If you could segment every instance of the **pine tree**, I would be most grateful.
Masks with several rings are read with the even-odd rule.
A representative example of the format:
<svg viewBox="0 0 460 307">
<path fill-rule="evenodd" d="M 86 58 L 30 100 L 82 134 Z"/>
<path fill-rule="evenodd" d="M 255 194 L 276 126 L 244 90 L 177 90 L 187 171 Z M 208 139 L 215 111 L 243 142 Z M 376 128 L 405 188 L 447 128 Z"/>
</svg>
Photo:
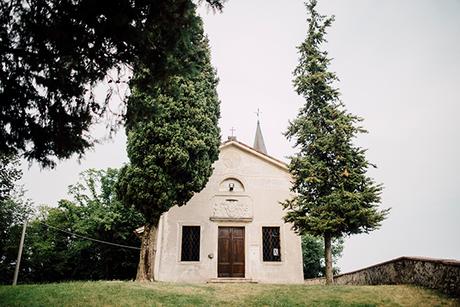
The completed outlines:
<svg viewBox="0 0 460 307">
<path fill-rule="evenodd" d="M 161 215 L 175 205 L 184 205 L 194 194 L 204 188 L 212 171 L 212 163 L 217 160 L 220 141 L 220 131 L 218 127 L 219 112 L 219 102 L 216 90 L 217 82 L 216 73 L 210 62 L 210 54 L 207 40 L 203 33 L 201 17 L 197 16 L 193 2 L 189 1 L 186 8 L 190 23 L 186 25 L 191 40 L 180 42 L 166 54 L 164 59 L 151 58 L 155 61 L 169 61 L 171 69 L 166 71 L 161 79 L 154 78 L 147 67 L 141 66 L 134 68 L 136 72 L 131 84 L 133 91 L 128 102 L 127 118 L 126 123 L 128 142 L 127 149 L 130 163 L 121 170 L 118 186 L 118 193 L 125 204 L 134 207 L 144 215 L 146 222 L 144 229 L 137 280 L 154 280 L 153 268 L 155 260 L 155 249 L 158 223 Z M 155 66 L 150 63 L 149 67 Z"/>
<path fill-rule="evenodd" d="M 362 119 L 347 112 L 339 97 L 339 90 L 333 86 L 338 80 L 336 74 L 328 70 L 330 60 L 326 51 L 322 51 L 321 47 L 325 40 L 326 29 L 330 26 L 335 17 L 320 16 L 316 10 L 317 0 L 310 0 L 306 5 L 309 14 L 307 38 L 298 48 L 300 56 L 299 63 L 294 72 L 294 86 L 297 93 L 305 98 L 306 103 L 300 110 L 298 116 L 291 122 L 285 135 L 289 140 L 293 140 L 298 151 L 291 159 L 289 166 L 293 179 L 292 193 L 296 196 L 282 203 L 286 210 L 285 221 L 293 224 L 293 228 L 299 233 L 305 233 L 324 237 L 326 266 L 326 282 L 330 285 L 333 281 L 331 247 L 332 239 L 347 235 L 371 231 L 378 228 L 386 216 L 389 210 L 378 210 L 382 186 L 366 175 L 368 168 L 373 165 L 366 160 L 365 149 L 353 145 L 353 139 L 360 133 L 367 132 L 358 124 Z"/>
</svg>

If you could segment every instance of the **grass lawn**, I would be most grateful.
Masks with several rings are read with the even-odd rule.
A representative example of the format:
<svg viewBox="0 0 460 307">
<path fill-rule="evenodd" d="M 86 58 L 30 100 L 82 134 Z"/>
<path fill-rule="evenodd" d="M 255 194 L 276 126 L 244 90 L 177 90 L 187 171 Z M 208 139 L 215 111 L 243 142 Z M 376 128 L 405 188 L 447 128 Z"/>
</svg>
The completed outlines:
<svg viewBox="0 0 460 307">
<path fill-rule="evenodd" d="M 74 282 L 51 284 L 8 286 L 0 286 L 0 306 L 197 306 L 347 306 L 460 306 L 460 301 L 440 295 L 436 292 L 412 286 L 331 286 L 277 285 L 255 284 L 178 284 L 158 282 L 152 283 L 144 283 L 113 281 L 99 281 L 97 282 Z"/>
</svg>

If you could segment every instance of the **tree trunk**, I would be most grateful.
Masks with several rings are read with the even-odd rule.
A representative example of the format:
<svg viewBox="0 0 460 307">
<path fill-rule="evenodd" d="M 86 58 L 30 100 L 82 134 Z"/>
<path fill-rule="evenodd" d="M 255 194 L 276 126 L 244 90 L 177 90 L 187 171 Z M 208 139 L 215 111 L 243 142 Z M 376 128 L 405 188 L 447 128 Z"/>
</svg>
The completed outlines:
<svg viewBox="0 0 460 307">
<path fill-rule="evenodd" d="M 158 222 L 156 225 L 148 224 L 145 225 L 143 234 L 139 262 L 137 272 L 136 281 L 154 281 L 154 269 L 156 250 L 157 234 L 157 230 Z"/>
<path fill-rule="evenodd" d="M 325 252 L 326 278 L 326 285 L 331 285 L 333 282 L 333 269 L 332 256 L 332 252 L 331 243 L 332 239 L 330 234 L 325 234 L 324 237 L 325 248 Z"/>
</svg>

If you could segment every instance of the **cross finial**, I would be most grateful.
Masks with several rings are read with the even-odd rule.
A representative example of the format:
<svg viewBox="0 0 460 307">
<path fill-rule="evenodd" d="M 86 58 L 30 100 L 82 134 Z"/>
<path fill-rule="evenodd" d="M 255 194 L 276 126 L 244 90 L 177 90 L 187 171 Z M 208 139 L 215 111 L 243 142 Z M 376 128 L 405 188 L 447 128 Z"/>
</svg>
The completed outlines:
<svg viewBox="0 0 460 307">
<path fill-rule="evenodd" d="M 229 130 L 231 131 L 231 136 L 234 137 L 234 133 L 236 129 L 233 127 Z"/>
<path fill-rule="evenodd" d="M 260 118 L 260 115 L 261 113 L 259 109 L 258 107 L 257 112 L 254 113 L 257 115 L 257 120 L 261 119 Z"/>
</svg>

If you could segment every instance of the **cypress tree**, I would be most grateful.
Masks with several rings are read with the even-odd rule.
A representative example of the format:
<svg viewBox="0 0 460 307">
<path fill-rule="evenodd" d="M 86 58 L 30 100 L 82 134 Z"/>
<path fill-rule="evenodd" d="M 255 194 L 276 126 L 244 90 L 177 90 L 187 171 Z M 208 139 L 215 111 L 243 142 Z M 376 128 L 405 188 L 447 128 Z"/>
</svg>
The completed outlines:
<svg viewBox="0 0 460 307">
<path fill-rule="evenodd" d="M 322 51 L 321 47 L 325 41 L 326 30 L 335 18 L 320 15 L 316 10 L 317 0 L 310 0 L 306 5 L 309 14 L 307 38 L 298 48 L 300 56 L 299 63 L 295 70 L 293 83 L 297 93 L 305 98 L 305 103 L 294 120 L 290 122 L 285 136 L 293 141 L 298 152 L 291 157 L 289 168 L 293 178 L 292 192 L 296 195 L 283 203 L 286 212 L 285 221 L 293 224 L 293 228 L 299 233 L 305 233 L 324 237 L 326 266 L 326 283 L 331 284 L 333 280 L 331 246 L 332 239 L 351 234 L 366 233 L 379 227 L 389 210 L 378 210 L 382 186 L 366 175 L 368 168 L 373 165 L 366 160 L 364 149 L 354 145 L 353 140 L 358 134 L 367 132 L 359 124 L 362 119 L 347 112 L 344 105 L 339 98 L 339 90 L 333 86 L 338 80 L 336 74 L 328 69 L 331 61 L 326 51 Z"/>
<path fill-rule="evenodd" d="M 160 59 L 153 57 L 153 61 L 167 62 L 168 69 L 164 71 L 162 78 L 156 78 L 149 69 L 152 65 L 135 67 L 135 74 L 131 83 L 132 94 L 129 98 L 126 123 L 127 135 L 127 149 L 130 163 L 122 168 L 118 185 L 118 194 L 126 205 L 133 206 L 144 215 L 146 222 L 143 235 L 140 259 L 136 280 L 154 280 L 153 268 L 155 261 L 155 248 L 158 223 L 161 215 L 175 205 L 184 205 L 195 193 L 203 189 L 212 171 L 212 163 L 217 160 L 220 142 L 220 131 L 218 127 L 219 111 L 219 102 L 216 90 L 217 82 L 216 73 L 210 62 L 210 54 L 207 39 L 204 35 L 201 18 L 196 14 L 195 6 L 192 1 L 187 1 L 185 7 L 184 22 L 189 38 L 178 42 Z"/>
</svg>

